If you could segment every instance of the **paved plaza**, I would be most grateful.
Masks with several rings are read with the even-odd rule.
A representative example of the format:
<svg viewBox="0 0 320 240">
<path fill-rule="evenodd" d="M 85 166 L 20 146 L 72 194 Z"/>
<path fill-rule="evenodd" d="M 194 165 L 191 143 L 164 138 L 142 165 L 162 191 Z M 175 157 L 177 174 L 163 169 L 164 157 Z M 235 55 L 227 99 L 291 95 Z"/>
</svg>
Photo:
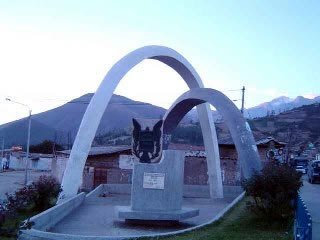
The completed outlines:
<svg viewBox="0 0 320 240">
<path fill-rule="evenodd" d="M 118 219 L 115 210 L 115 205 L 130 205 L 130 195 L 113 194 L 107 197 L 97 197 L 87 200 L 77 209 L 55 226 L 50 232 L 70 234 L 80 235 L 103 236 L 124 236 L 129 235 L 134 236 L 148 234 L 153 234 L 180 230 L 204 223 L 209 221 L 221 211 L 237 197 L 239 193 L 233 193 L 222 199 L 189 198 L 184 198 L 183 203 L 183 207 L 197 208 L 200 209 L 200 215 L 183 221 L 179 225 L 165 226 L 157 226 L 147 225 L 147 226 L 128 224 L 123 220 Z"/>
</svg>

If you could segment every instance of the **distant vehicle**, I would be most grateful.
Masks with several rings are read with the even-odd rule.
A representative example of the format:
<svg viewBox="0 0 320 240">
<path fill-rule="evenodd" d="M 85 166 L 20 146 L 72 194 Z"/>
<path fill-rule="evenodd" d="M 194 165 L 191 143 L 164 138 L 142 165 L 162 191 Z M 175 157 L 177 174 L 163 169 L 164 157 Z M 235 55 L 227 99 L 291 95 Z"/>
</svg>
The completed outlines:
<svg viewBox="0 0 320 240">
<path fill-rule="evenodd" d="M 22 149 L 22 146 L 12 146 L 11 151 L 16 152 L 22 151 L 23 147 Z"/>
<path fill-rule="evenodd" d="M 306 168 L 304 166 L 298 165 L 295 167 L 296 171 L 300 172 L 304 174 L 306 173 Z"/>
<path fill-rule="evenodd" d="M 307 157 L 303 156 L 296 156 L 295 158 L 290 161 L 292 162 L 290 162 L 292 166 L 305 166 L 303 167 L 307 168 L 308 162 L 309 162 Z"/>
<path fill-rule="evenodd" d="M 315 161 L 310 161 L 308 165 L 307 172 L 308 177 L 308 181 L 312 184 L 317 180 L 320 180 L 320 160 L 313 160 Z"/>
</svg>

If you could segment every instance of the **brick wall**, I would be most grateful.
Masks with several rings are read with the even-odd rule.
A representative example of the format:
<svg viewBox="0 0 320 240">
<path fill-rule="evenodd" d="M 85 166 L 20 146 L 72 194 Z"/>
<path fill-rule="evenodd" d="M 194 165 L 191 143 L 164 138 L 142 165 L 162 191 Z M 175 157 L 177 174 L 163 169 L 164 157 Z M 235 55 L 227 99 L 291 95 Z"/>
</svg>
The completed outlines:
<svg viewBox="0 0 320 240">
<path fill-rule="evenodd" d="M 82 188 L 88 190 L 92 189 L 102 183 L 117 184 L 126 184 L 131 183 L 132 173 L 132 169 L 119 169 L 119 155 L 129 155 L 130 151 L 125 152 L 95 156 L 89 156 L 88 160 L 87 160 L 83 176 L 83 184 Z M 240 167 L 237 158 L 238 158 L 236 150 L 234 146 L 226 145 L 222 145 L 220 148 L 220 162 L 223 185 L 240 185 Z M 208 183 L 207 166 L 206 157 L 192 156 L 185 157 L 185 161 L 184 184 L 189 185 L 207 185 Z M 54 170 L 57 179 L 61 181 L 66 164 L 67 159 L 59 157 L 54 164 L 56 170 Z M 259 154 L 263 164 L 267 162 L 266 153 L 268 147 L 259 147 Z"/>
</svg>

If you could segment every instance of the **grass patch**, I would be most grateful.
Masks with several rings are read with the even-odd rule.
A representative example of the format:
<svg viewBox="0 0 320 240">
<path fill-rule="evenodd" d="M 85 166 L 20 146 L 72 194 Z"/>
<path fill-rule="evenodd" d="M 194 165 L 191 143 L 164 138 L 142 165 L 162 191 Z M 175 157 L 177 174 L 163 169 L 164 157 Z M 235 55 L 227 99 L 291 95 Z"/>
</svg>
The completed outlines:
<svg viewBox="0 0 320 240">
<path fill-rule="evenodd" d="M 213 240 L 263 240 L 289 240 L 293 239 L 291 230 L 293 220 L 279 222 L 259 217 L 248 210 L 246 206 L 246 201 L 250 200 L 250 198 L 246 197 L 235 206 L 220 220 L 203 228 L 187 233 L 179 235 L 159 238 L 165 240 Z"/>
<path fill-rule="evenodd" d="M 18 228 L 20 223 L 25 220 L 41 212 L 42 211 L 37 211 L 33 210 L 33 206 L 31 206 L 27 208 L 18 212 L 14 217 L 8 217 L 4 223 L 2 227 L 4 229 L 10 229 L 16 233 L 17 235 Z M 3 240 L 13 240 L 17 238 L 15 237 L 8 237 L 0 236 L 0 239 Z"/>
<path fill-rule="evenodd" d="M 35 207 L 34 202 L 27 207 L 23 209 L 18 211 L 14 217 L 7 217 L 1 228 L 2 229 L 6 229 L 12 231 L 13 231 L 14 234 L 17 235 L 20 223 L 42 212 L 41 210 L 37 210 Z M 1 235 L 1 233 L 0 234 L 0 240 L 13 240 L 18 239 L 15 237 L 6 237 Z M 51 198 L 50 201 L 51 206 L 54 206 L 57 200 L 56 198 Z"/>
</svg>

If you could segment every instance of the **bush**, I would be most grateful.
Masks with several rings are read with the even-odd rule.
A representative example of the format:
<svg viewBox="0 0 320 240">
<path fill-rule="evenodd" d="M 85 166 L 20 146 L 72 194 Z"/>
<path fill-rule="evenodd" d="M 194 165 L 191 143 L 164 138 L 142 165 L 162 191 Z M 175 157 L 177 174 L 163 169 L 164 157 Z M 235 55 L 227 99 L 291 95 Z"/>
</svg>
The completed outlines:
<svg viewBox="0 0 320 240">
<path fill-rule="evenodd" d="M 32 195 L 34 194 L 34 190 L 29 186 L 22 188 L 18 190 L 13 194 L 9 195 L 7 192 L 6 195 L 7 199 L 4 201 L 3 205 L 3 209 L 4 209 L 7 216 L 15 217 L 16 213 L 17 213 L 21 211 L 32 203 Z"/>
<path fill-rule="evenodd" d="M 47 209 L 51 207 L 61 190 L 60 184 L 58 184 L 54 178 L 46 176 L 40 176 L 39 180 L 35 182 L 28 186 L 22 188 L 18 190 L 13 194 L 6 194 L 7 198 L 5 201 L 0 203 L 0 237 L 15 237 L 17 233 L 17 229 L 19 228 L 19 222 L 21 221 L 21 217 L 25 218 L 26 215 L 31 216 Z M 31 226 L 33 222 L 26 221 L 23 227 L 27 228 Z"/>
<path fill-rule="evenodd" d="M 36 182 L 32 183 L 31 187 L 33 190 L 32 199 L 35 205 L 35 209 L 41 211 L 45 210 L 49 208 L 53 205 L 52 200 L 57 198 L 59 193 L 61 192 L 61 189 L 60 184 L 58 184 L 54 178 L 46 176 L 40 176 L 39 180 Z"/>
<path fill-rule="evenodd" d="M 247 202 L 248 208 L 258 215 L 263 215 L 269 218 L 277 220 L 284 220 L 293 216 L 294 212 L 294 202 L 297 196 L 298 191 L 303 184 L 301 178 L 302 174 L 291 167 L 287 165 L 274 162 L 270 162 L 265 166 L 261 172 L 255 172 L 252 177 L 243 181 L 242 185 L 247 194 L 253 198 L 253 201 Z"/>
</svg>

